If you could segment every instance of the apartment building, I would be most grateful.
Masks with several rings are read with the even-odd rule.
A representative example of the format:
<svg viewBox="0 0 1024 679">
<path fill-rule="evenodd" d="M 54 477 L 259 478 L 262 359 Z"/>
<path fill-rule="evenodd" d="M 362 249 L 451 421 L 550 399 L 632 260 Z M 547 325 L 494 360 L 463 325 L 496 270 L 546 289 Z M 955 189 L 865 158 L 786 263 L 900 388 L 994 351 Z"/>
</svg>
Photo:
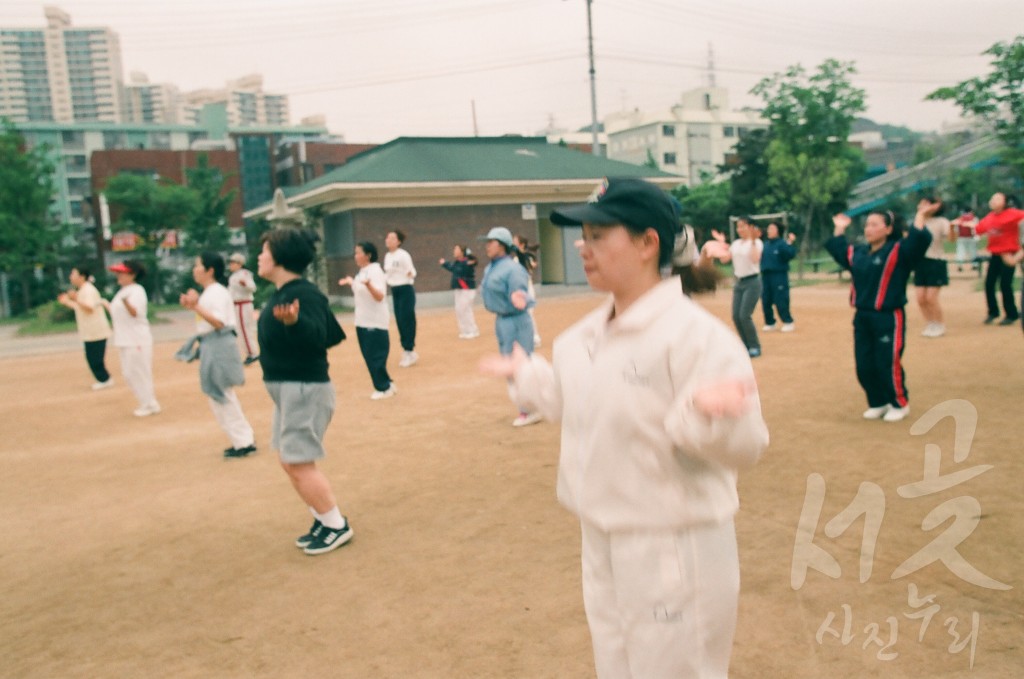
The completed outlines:
<svg viewBox="0 0 1024 679">
<path fill-rule="evenodd" d="M 752 129 L 768 128 L 768 122 L 752 111 L 729 110 L 728 93 L 724 88 L 703 87 L 683 93 L 678 102 L 666 111 L 633 111 L 609 114 L 603 122 L 607 136 L 607 154 L 609 158 L 640 165 L 652 163 L 659 169 L 683 176 L 688 186 L 700 183 L 704 174 L 717 175 L 717 167 L 723 164 L 739 139 Z"/>
<path fill-rule="evenodd" d="M 108 123 L 122 123 L 125 119 L 123 71 L 118 35 L 107 27 L 73 27 L 70 15 L 55 7 L 45 7 L 46 28 L 0 28 L 0 117 L 6 117 L 17 123 L 28 122 L 54 122 L 63 123 L 97 121 Z"/>
</svg>

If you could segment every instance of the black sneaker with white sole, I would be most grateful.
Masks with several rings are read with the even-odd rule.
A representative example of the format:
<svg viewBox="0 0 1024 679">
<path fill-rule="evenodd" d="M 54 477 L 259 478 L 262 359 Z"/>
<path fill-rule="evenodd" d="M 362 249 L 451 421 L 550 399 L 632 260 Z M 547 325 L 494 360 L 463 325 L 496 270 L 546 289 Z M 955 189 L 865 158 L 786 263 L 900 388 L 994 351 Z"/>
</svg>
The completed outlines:
<svg viewBox="0 0 1024 679">
<path fill-rule="evenodd" d="M 308 555 L 317 555 L 329 552 L 340 547 L 350 541 L 353 536 L 353 532 L 346 519 L 345 527 L 339 528 L 331 528 L 321 524 L 318 530 L 314 532 L 312 541 L 304 548 L 304 552 Z"/>
<path fill-rule="evenodd" d="M 224 458 L 238 458 L 245 457 L 257 451 L 255 444 L 252 444 L 241 448 L 233 448 L 225 449 L 224 454 Z"/>
<path fill-rule="evenodd" d="M 295 542 L 296 547 L 304 549 L 312 543 L 317 532 L 323 526 L 319 519 L 315 519 L 312 525 L 307 533 L 297 538 Z"/>
</svg>

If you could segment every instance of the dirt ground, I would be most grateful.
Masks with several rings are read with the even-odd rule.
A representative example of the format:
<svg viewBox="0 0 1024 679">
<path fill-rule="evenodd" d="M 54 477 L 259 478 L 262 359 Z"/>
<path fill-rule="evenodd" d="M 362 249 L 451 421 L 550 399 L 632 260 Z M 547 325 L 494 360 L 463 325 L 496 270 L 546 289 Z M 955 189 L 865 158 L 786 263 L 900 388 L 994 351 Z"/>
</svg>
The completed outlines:
<svg viewBox="0 0 1024 679">
<path fill-rule="evenodd" d="M 392 351 L 398 397 L 376 403 L 354 337 L 330 353 L 339 406 L 327 436 L 328 457 L 323 465 L 356 532 L 353 542 L 328 556 L 307 557 L 291 543 L 311 522 L 268 448 L 271 405 L 255 365 L 240 395 L 261 447 L 253 458 L 225 461 L 220 452 L 227 444 L 198 388 L 196 367 L 172 361 L 176 343 L 157 344 L 154 374 L 163 414 L 137 420 L 113 352 L 107 352 L 118 387 L 96 394 L 79 351 L 0 360 L 0 677 L 31 677 L 438 677 L 572 678 L 593 676 L 589 636 L 581 601 L 578 524 L 554 499 L 558 429 L 549 423 L 515 430 L 504 386 L 477 373 L 478 359 L 496 350 L 491 318 L 478 307 L 482 338 L 459 341 L 453 314 L 447 308 L 420 312 L 418 366 L 401 370 Z M 972 278 L 960 278 L 943 295 L 949 334 L 925 340 L 917 306 L 909 306 L 906 362 L 913 415 L 903 423 L 864 422 L 864 398 L 855 380 L 847 287 L 834 281 L 792 292 L 798 332 L 763 334 L 764 356 L 754 362 L 773 443 L 759 467 L 741 476 L 737 524 L 743 580 L 732 678 L 915 677 L 1020 678 L 1024 661 L 1022 400 L 1024 343 L 1020 328 L 983 326 L 984 304 Z M 599 301 L 593 294 L 541 300 L 537 314 L 547 356 L 554 336 Z M 899 488 L 925 478 L 926 443 L 939 446 L 942 477 L 984 465 L 981 473 L 916 497 L 902 497 Z M 965 399 L 955 412 L 969 456 L 953 458 L 954 420 L 947 418 L 923 435 L 910 435 L 911 426 L 930 408 L 950 399 Z M 919 551 L 942 558 L 894 579 L 895 570 Z M 726 289 L 702 302 L 728 323 L 730 294 Z M 849 530 L 825 532 L 825 525 L 849 506 Z M 819 519 L 808 485 L 819 478 L 826 488 Z M 864 527 L 882 520 L 876 538 L 862 551 Z M 790 574 L 810 561 L 804 584 L 795 589 Z M 833 556 L 840 572 L 824 575 L 824 554 Z M 970 438 L 969 407 L 977 408 L 977 429 Z M 803 509 L 808 528 L 797 537 Z"/>
</svg>

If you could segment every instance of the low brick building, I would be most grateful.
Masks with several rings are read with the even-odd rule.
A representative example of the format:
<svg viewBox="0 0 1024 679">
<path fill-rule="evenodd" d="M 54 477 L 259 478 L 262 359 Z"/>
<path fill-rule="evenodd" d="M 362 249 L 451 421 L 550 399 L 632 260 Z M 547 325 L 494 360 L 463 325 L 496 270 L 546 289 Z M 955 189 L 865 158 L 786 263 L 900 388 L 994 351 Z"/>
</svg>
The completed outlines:
<svg viewBox="0 0 1024 679">
<path fill-rule="evenodd" d="M 384 256 L 384 237 L 389 230 L 400 229 L 408 236 L 404 247 L 412 256 L 418 271 L 417 290 L 425 292 L 447 290 L 450 275 L 438 265 L 439 258 L 450 258 L 453 245 L 462 244 L 481 254 L 481 271 L 486 262 L 480 238 L 493 226 L 501 225 L 540 245 L 539 281 L 545 283 L 583 284 L 586 280 L 573 245 L 580 230 L 555 228 L 547 217 L 555 206 L 584 201 L 605 176 L 643 177 L 668 189 L 681 183 L 681 178 L 658 170 L 597 157 L 548 143 L 544 138 L 503 137 L 475 138 L 400 138 L 351 158 L 348 163 L 313 181 L 285 192 L 291 208 L 322 210 L 330 295 L 350 295 L 349 288 L 340 289 L 335 281 L 356 271 L 352 256 L 356 242 L 372 241 Z M 267 216 L 270 204 L 245 212 L 246 219 Z"/>
</svg>

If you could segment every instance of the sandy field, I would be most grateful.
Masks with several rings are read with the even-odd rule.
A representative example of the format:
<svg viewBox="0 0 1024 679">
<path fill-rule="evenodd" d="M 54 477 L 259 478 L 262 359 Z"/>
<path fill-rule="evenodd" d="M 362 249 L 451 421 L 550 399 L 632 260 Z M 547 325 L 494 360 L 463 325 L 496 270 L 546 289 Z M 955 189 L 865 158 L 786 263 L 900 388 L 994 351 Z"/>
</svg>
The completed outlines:
<svg viewBox="0 0 1024 679">
<path fill-rule="evenodd" d="M 239 395 L 257 434 L 258 454 L 248 459 L 224 460 L 220 451 L 228 445 L 198 387 L 197 367 L 172 361 L 177 342 L 157 343 L 154 375 L 163 413 L 137 420 L 113 350 L 107 356 L 118 386 L 95 394 L 80 350 L 0 359 L 0 676 L 9 678 L 114 677 L 578 678 L 594 676 L 589 637 L 580 594 L 579 525 L 554 499 L 558 428 L 550 423 L 514 430 L 504 385 L 477 373 L 478 359 L 496 350 L 491 317 L 478 307 L 482 338 L 460 341 L 451 309 L 422 310 L 419 319 L 419 365 L 400 370 L 394 330 L 391 364 L 400 394 L 375 403 L 349 318 L 341 319 L 351 338 L 330 354 L 339 405 L 326 439 L 329 454 L 323 466 L 356 533 L 353 542 L 330 554 L 309 558 L 291 544 L 311 521 L 268 448 L 271 406 L 256 365 Z M 847 286 L 834 280 L 793 290 L 797 332 L 763 334 L 764 356 L 754 363 L 773 443 L 760 465 L 740 477 L 741 512 L 736 517 L 742 570 L 742 589 L 731 676 L 738 678 L 951 677 L 1020 678 L 1024 664 L 1024 520 L 1023 338 L 1020 327 L 983 326 L 984 301 L 966 275 L 943 293 L 949 331 L 944 338 L 926 340 L 917 306 L 908 307 L 907 368 L 913 415 L 902 423 L 865 422 L 863 395 L 855 379 Z M 599 296 L 583 293 L 540 301 L 537 314 L 547 356 L 554 336 L 598 303 Z M 931 408 L 954 399 L 945 418 L 913 435 L 910 430 Z M 730 293 L 725 289 L 701 301 L 728 324 Z"/>
</svg>

